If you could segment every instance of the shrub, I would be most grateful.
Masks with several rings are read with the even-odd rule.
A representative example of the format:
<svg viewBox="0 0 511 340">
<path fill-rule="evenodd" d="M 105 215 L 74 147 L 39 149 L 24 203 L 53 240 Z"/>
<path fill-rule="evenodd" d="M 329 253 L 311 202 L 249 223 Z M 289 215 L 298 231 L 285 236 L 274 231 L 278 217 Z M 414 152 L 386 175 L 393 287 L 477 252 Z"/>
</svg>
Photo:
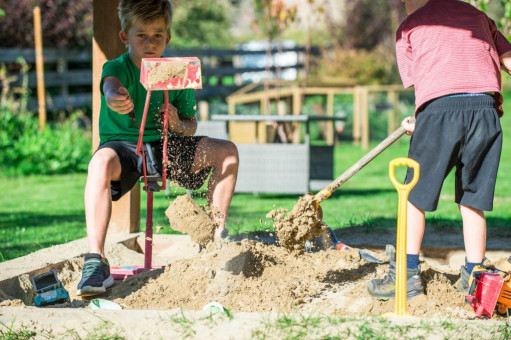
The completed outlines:
<svg viewBox="0 0 511 340">
<path fill-rule="evenodd" d="M 38 127 L 38 119 L 27 113 L 13 113 L 0 108 L 0 147 L 2 151 L 0 155 L 0 172 L 7 175 L 51 174 L 81 172 L 87 170 L 87 166 L 91 153 L 91 134 L 80 129 L 76 123 L 75 114 L 63 123 L 48 127 L 42 133 Z"/>
<path fill-rule="evenodd" d="M 38 119 L 34 114 L 26 110 L 26 99 L 29 94 L 24 81 L 25 87 L 17 88 L 10 88 L 9 81 L 6 77 L 5 67 L 0 68 L 0 83 L 2 90 L 0 101 L 0 173 L 8 175 L 47 174 L 68 173 L 85 171 L 91 154 L 91 132 L 80 129 L 77 123 L 78 113 L 72 114 L 70 118 L 60 123 L 48 124 L 44 131 L 40 131 Z"/>
<path fill-rule="evenodd" d="M 334 48 L 324 51 L 321 56 L 314 58 L 314 65 L 311 69 L 311 73 L 320 78 L 326 75 L 334 75 L 338 78 L 347 81 L 351 80 L 361 85 L 374 84 L 390 84 L 399 82 L 399 76 L 395 68 L 395 64 L 388 62 L 389 57 L 386 49 L 380 46 L 370 51 L 359 49 L 354 49 Z"/>
</svg>

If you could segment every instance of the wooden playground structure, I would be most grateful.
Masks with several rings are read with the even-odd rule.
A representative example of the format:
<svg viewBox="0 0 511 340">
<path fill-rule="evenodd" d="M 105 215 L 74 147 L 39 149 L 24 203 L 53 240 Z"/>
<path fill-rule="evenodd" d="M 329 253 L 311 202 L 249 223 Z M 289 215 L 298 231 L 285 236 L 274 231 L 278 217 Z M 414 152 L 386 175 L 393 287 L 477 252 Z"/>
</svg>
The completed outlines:
<svg viewBox="0 0 511 340">
<path fill-rule="evenodd" d="M 354 104 L 353 113 L 353 142 L 361 145 L 363 149 L 368 149 L 370 137 L 369 120 L 369 100 L 372 93 L 382 92 L 386 94 L 389 105 L 387 133 L 391 133 L 399 126 L 399 94 L 410 89 L 403 89 L 402 85 L 378 85 L 339 87 L 303 87 L 288 82 L 284 87 L 274 88 L 267 91 L 253 91 L 262 84 L 250 84 L 227 97 L 228 115 L 236 115 L 236 105 L 259 103 L 261 115 L 269 115 L 269 101 L 290 100 L 291 104 L 291 115 L 302 115 L 304 97 L 317 95 L 326 97 L 326 104 L 325 117 L 335 117 L 334 108 L 334 95 L 352 95 Z M 253 141 L 257 132 L 258 143 L 264 143 L 268 138 L 268 131 L 260 124 L 252 122 L 230 122 L 229 127 L 231 140 L 236 142 L 245 143 Z M 331 145 L 334 141 L 333 120 L 327 122 L 326 144 Z M 299 143 L 300 138 L 298 129 L 294 129 L 294 134 L 292 138 L 292 143 Z"/>
</svg>

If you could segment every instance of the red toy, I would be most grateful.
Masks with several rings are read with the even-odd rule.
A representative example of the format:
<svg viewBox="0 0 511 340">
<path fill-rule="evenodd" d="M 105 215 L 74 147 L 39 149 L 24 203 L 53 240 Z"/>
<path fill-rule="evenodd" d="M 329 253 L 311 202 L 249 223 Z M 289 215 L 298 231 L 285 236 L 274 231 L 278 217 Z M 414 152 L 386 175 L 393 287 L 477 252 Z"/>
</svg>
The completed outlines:
<svg viewBox="0 0 511 340">
<path fill-rule="evenodd" d="M 477 317 L 481 317 L 483 314 L 491 318 L 495 309 L 503 284 L 503 279 L 498 274 L 486 272 L 473 272 L 473 278 L 469 292 L 470 295 L 466 295 L 466 300 L 470 303 L 471 307 L 475 310 Z"/>
</svg>

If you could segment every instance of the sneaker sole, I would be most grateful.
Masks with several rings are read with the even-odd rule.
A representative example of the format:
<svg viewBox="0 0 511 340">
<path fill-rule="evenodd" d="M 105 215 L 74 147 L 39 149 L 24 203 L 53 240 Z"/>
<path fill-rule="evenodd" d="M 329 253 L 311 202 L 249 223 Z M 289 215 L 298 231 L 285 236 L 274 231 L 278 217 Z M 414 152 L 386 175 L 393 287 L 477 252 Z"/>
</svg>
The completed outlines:
<svg viewBox="0 0 511 340">
<path fill-rule="evenodd" d="M 82 287 L 81 289 L 77 289 L 77 295 L 80 296 L 90 296 L 99 295 L 105 293 L 107 288 L 111 287 L 114 283 L 114 279 L 111 275 L 103 282 L 103 286 L 99 287 L 87 286 Z"/>
</svg>

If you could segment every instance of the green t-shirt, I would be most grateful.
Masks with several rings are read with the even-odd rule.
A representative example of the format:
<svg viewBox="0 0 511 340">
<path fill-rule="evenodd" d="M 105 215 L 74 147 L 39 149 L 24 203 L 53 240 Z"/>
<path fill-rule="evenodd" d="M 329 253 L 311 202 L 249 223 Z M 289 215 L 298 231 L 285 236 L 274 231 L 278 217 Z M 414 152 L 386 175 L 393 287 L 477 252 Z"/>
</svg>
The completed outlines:
<svg viewBox="0 0 511 340">
<path fill-rule="evenodd" d="M 104 64 L 101 79 L 100 89 L 101 93 L 101 106 L 99 120 L 99 124 L 100 144 L 111 140 L 134 141 L 138 141 L 139 131 L 136 123 L 141 124 L 147 92 L 140 82 L 140 71 L 135 65 L 129 56 L 128 51 L 116 59 L 108 61 Z M 133 101 L 135 110 L 137 123 L 132 120 L 127 114 L 120 114 L 108 108 L 103 91 L 103 80 L 108 76 L 113 76 L 119 79 L 128 91 Z M 152 91 L 144 132 L 143 142 L 149 142 L 156 141 L 162 138 L 162 125 L 158 113 L 159 108 L 164 104 L 164 95 L 163 91 Z M 169 99 L 169 103 L 175 106 L 180 117 L 193 117 L 196 113 L 196 103 L 194 93 L 192 89 L 176 90 L 168 91 Z"/>
</svg>

